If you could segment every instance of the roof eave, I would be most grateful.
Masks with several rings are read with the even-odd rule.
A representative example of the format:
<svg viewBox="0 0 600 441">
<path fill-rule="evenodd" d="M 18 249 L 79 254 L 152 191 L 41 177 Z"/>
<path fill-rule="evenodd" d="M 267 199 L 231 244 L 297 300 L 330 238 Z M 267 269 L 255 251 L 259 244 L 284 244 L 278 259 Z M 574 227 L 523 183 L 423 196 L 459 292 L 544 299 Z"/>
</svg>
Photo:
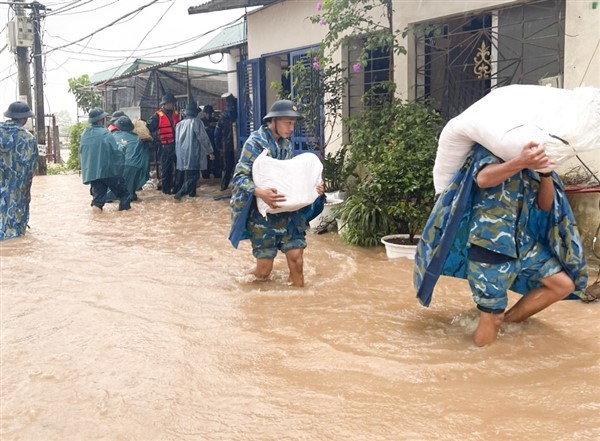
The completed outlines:
<svg viewBox="0 0 600 441">
<path fill-rule="evenodd" d="M 280 0 L 210 0 L 210 1 L 198 6 L 193 6 L 188 8 L 188 15 L 206 13 L 225 10 L 269 5 Z"/>
</svg>

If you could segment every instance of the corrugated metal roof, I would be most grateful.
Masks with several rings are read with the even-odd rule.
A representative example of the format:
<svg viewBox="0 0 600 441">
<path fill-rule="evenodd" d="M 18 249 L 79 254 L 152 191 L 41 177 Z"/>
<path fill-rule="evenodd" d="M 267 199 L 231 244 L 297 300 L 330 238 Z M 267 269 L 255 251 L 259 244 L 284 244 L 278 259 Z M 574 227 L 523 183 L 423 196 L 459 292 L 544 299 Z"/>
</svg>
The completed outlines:
<svg viewBox="0 0 600 441">
<path fill-rule="evenodd" d="M 230 48 L 242 45 L 242 44 L 246 43 L 246 29 L 245 22 L 241 20 L 241 22 L 224 29 L 200 49 L 196 54 L 209 54 L 223 52 Z"/>
<path fill-rule="evenodd" d="M 281 0 L 210 0 L 199 5 L 188 8 L 188 14 L 194 14 L 205 13 L 223 10 L 269 5 Z"/>
<path fill-rule="evenodd" d="M 92 74 L 89 82 L 94 83 L 104 81 L 114 77 L 120 76 L 136 70 L 147 65 L 155 64 L 155 62 L 136 59 L 135 61 L 128 63 L 118 67 L 114 67 L 103 71 Z"/>
<path fill-rule="evenodd" d="M 142 73 L 152 69 L 169 67 L 184 71 L 189 68 L 190 72 L 213 74 L 223 73 L 223 70 L 215 69 L 211 69 L 193 66 L 187 66 L 184 64 L 174 64 L 185 60 L 178 59 L 168 62 L 158 62 L 149 60 L 137 59 L 135 61 L 126 64 L 117 68 L 113 68 L 98 72 L 93 74 L 90 79 L 90 83 L 93 84 L 99 83 L 114 79 L 120 78 L 138 71 Z M 198 58 L 197 56 L 193 56 L 186 59 L 191 59 Z"/>
</svg>

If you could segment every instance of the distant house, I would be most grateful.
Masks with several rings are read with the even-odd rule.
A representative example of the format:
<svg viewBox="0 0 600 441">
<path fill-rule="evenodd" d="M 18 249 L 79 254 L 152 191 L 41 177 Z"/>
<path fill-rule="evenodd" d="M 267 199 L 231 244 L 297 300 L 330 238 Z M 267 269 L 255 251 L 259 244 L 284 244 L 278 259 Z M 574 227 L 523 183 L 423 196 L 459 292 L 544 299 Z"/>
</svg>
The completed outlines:
<svg viewBox="0 0 600 441">
<path fill-rule="evenodd" d="M 190 97 L 200 105 L 218 103 L 222 94 L 228 90 L 227 73 L 221 70 L 209 69 L 181 64 L 160 63 L 147 60 L 138 59 L 121 66 L 96 73 L 92 75 L 90 82 L 103 97 L 105 110 L 111 112 L 124 109 L 129 116 L 147 119 L 160 105 L 160 100 L 165 93 L 172 93 L 177 99 L 177 108 L 184 109 Z"/>
</svg>

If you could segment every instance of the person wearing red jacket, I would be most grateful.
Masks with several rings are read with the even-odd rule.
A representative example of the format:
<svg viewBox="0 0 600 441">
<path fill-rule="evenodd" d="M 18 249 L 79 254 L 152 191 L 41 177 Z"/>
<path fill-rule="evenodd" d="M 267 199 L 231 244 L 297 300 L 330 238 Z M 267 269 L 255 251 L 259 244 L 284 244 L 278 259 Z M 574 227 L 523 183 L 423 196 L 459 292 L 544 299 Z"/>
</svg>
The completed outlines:
<svg viewBox="0 0 600 441">
<path fill-rule="evenodd" d="M 175 128 L 180 120 L 180 115 L 175 109 L 176 99 L 172 94 L 168 93 L 163 96 L 161 103 L 161 108 L 156 111 L 147 121 L 147 126 L 150 132 L 154 134 L 160 142 L 160 168 L 162 191 L 165 194 L 175 194 L 179 189 L 175 187 L 177 182 L 175 174 L 176 170 L 175 135 Z"/>
</svg>

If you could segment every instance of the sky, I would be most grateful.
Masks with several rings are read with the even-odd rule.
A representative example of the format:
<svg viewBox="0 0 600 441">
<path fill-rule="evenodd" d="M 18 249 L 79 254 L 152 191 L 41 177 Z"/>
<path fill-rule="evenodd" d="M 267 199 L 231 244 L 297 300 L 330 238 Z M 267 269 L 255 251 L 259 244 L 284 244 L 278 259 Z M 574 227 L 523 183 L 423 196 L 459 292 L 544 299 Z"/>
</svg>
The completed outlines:
<svg viewBox="0 0 600 441">
<path fill-rule="evenodd" d="M 203 4 L 205 0 L 38 0 L 52 11 L 47 11 L 47 17 L 42 21 L 45 81 L 44 88 L 46 114 L 68 111 L 73 121 L 76 120 L 76 105 L 73 95 L 68 92 L 68 79 L 86 74 L 91 75 L 106 69 L 115 68 L 139 58 L 162 62 L 189 55 L 197 51 L 217 34 L 219 29 L 233 22 L 244 15 L 243 9 L 188 15 L 188 7 Z M 15 54 L 4 48 L 0 54 L 0 109 L 2 113 L 7 109 L 10 103 L 18 99 L 17 71 Z M 0 4 L 0 50 L 5 46 L 7 39 L 6 23 L 16 15 L 10 5 Z M 219 54 L 189 62 L 193 65 L 226 70 L 226 64 Z M 149 4 L 146 8 L 103 30 L 99 30 L 131 12 Z M 81 39 L 78 43 L 62 47 Z M 31 75 L 33 78 L 33 65 L 31 65 Z"/>
</svg>

